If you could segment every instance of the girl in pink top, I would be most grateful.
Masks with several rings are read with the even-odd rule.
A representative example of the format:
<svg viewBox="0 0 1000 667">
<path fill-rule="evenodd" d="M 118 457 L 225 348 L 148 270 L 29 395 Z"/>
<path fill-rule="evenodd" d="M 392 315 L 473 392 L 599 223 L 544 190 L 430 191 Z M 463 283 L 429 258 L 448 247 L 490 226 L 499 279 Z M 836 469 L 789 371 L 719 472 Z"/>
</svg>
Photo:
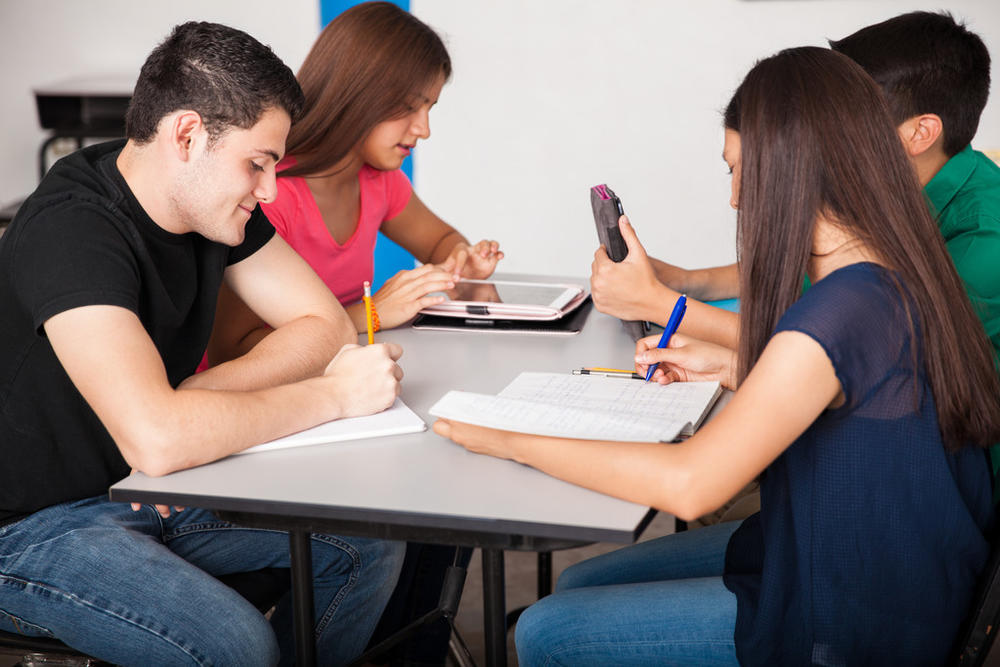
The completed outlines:
<svg viewBox="0 0 1000 667">
<path fill-rule="evenodd" d="M 361 297 L 363 281 L 372 279 L 374 246 L 378 230 L 410 252 L 423 266 L 395 274 L 372 297 L 381 328 L 395 327 L 413 318 L 419 310 L 444 300 L 428 294 L 452 288 L 459 278 L 487 278 L 503 255 L 496 241 L 481 241 L 474 245 L 423 205 L 399 167 L 418 141 L 430 137 L 429 114 L 451 72 L 450 58 L 438 35 L 418 19 L 389 3 L 375 2 L 359 5 L 344 12 L 323 30 L 297 74 L 306 99 L 304 111 L 289 133 L 286 158 L 280 166 L 277 198 L 262 208 L 285 241 L 305 259 L 342 302 L 359 332 L 367 329 Z M 219 298 L 216 326 L 207 354 L 213 365 L 244 354 L 269 333 L 270 328 L 224 286 Z"/>
</svg>

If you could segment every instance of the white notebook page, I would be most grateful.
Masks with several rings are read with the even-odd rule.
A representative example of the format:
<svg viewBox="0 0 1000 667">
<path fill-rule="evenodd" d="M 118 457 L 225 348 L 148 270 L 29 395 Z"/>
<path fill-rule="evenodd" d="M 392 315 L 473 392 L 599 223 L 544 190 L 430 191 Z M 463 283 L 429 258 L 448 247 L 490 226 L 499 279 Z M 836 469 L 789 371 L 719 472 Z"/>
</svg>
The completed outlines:
<svg viewBox="0 0 1000 667">
<path fill-rule="evenodd" d="M 398 398 L 392 406 L 384 411 L 367 416 L 330 421 L 309 429 L 249 448 L 236 454 L 244 454 L 290 447 L 305 446 L 424 431 L 426 426 L 422 419 Z"/>
<path fill-rule="evenodd" d="M 718 383 L 677 383 L 665 386 L 618 378 L 537 373 L 522 373 L 497 396 L 451 391 L 429 410 L 435 416 L 495 428 L 535 434 L 588 439 L 632 441 L 672 441 L 679 435 L 692 432 L 691 425 L 699 423 L 721 390 Z"/>
<path fill-rule="evenodd" d="M 549 373 L 523 372 L 499 393 L 501 397 L 540 402 L 589 410 L 597 410 L 623 417 L 642 419 L 652 418 L 661 421 L 691 423 L 691 433 L 701 422 L 722 391 L 719 382 L 677 382 L 666 385 L 634 379 Z"/>
</svg>

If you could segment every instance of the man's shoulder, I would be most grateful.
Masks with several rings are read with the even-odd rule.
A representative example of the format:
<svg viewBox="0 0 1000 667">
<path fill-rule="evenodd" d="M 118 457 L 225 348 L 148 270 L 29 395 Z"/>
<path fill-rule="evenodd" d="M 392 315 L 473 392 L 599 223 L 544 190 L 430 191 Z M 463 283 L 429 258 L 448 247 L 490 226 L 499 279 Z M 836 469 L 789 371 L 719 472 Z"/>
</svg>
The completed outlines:
<svg viewBox="0 0 1000 667">
<path fill-rule="evenodd" d="M 124 199 L 124 194 L 109 172 L 109 160 L 112 164 L 123 144 L 122 140 L 87 147 L 59 160 L 46 174 L 37 188 L 25 201 L 15 218 L 30 219 L 42 212 L 64 211 L 76 206 L 96 211 L 117 211 Z"/>
<path fill-rule="evenodd" d="M 977 151 L 970 151 L 968 176 L 956 189 L 952 197 L 939 213 L 939 224 L 946 240 L 959 234 L 971 232 L 985 232 L 1000 234 L 1000 167 L 985 155 Z"/>
</svg>

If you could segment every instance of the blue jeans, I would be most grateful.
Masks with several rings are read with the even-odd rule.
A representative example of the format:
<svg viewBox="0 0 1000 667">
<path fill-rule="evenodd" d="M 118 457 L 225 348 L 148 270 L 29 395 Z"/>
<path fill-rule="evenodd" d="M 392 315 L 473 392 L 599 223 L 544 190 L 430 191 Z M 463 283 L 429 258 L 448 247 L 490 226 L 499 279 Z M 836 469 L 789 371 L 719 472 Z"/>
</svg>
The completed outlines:
<svg viewBox="0 0 1000 667">
<path fill-rule="evenodd" d="M 35 636 L 53 636 L 84 653 L 120 665 L 269 665 L 294 663 L 290 598 L 286 595 L 273 614 L 270 626 L 261 612 L 214 576 L 290 565 L 287 533 L 243 528 L 221 520 L 206 510 L 187 509 L 164 519 L 149 505 L 134 512 L 129 505 L 98 497 L 51 506 L 0 529 L 0 629 Z M 403 543 L 315 534 L 312 539 L 317 650 L 321 664 L 344 664 L 362 652 L 396 581 L 404 552 Z"/>
<path fill-rule="evenodd" d="M 736 598 L 722 583 L 726 545 L 740 522 L 734 521 L 650 540 L 584 561 L 565 570 L 559 579 L 556 592 L 531 606 L 519 619 L 515 635 L 519 664 L 523 667 L 546 665 L 737 665 L 733 635 L 736 618 Z"/>
</svg>

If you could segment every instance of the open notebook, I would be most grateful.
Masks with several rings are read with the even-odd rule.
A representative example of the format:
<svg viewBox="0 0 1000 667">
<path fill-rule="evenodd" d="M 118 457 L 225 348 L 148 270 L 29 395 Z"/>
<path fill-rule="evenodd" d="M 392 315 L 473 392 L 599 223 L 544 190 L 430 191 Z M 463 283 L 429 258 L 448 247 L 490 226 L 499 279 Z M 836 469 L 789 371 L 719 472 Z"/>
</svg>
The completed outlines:
<svg viewBox="0 0 1000 667">
<path fill-rule="evenodd" d="M 431 408 L 430 413 L 438 417 L 505 430 L 543 435 L 601 440 L 671 442 L 682 436 L 693 434 L 723 391 L 718 382 L 680 382 L 664 385 L 629 379 L 563 374 L 526 372 L 521 374 L 496 396 L 451 390 Z"/>
<path fill-rule="evenodd" d="M 335 420 L 321 424 L 312 428 L 249 448 L 236 454 L 244 454 L 290 447 L 313 445 L 425 431 L 427 424 L 398 398 L 392 406 L 384 411 L 367 416 Z"/>
</svg>

